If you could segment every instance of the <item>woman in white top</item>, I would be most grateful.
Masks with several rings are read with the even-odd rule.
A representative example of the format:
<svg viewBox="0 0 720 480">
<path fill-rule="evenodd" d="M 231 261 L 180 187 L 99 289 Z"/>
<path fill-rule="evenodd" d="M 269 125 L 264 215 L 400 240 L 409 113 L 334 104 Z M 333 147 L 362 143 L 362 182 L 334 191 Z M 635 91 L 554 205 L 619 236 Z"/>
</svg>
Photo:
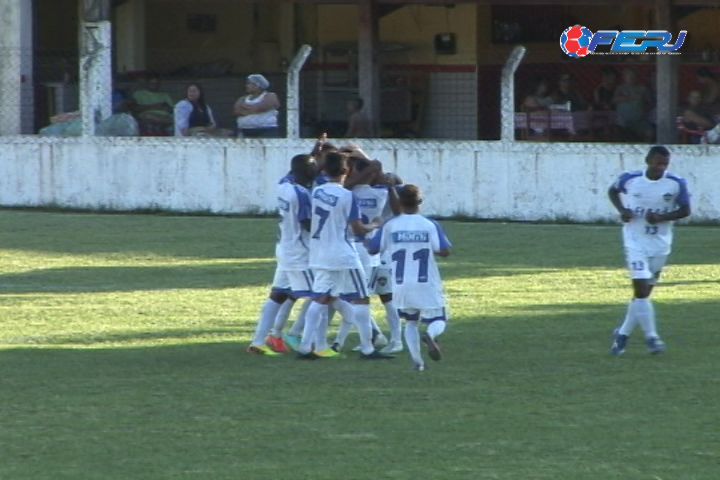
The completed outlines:
<svg viewBox="0 0 720 480">
<path fill-rule="evenodd" d="M 263 75 L 254 74 L 247 77 L 245 87 L 247 95 L 238 99 L 234 106 L 234 113 L 237 117 L 238 133 L 247 138 L 272 138 L 278 136 L 278 110 L 280 103 L 276 94 L 268 91 L 270 83 Z"/>
<path fill-rule="evenodd" d="M 190 84 L 186 91 L 186 98 L 177 103 L 174 108 L 175 136 L 199 136 L 212 135 L 216 125 L 211 109 L 205 102 L 203 91 L 200 85 L 196 84 Z"/>
</svg>

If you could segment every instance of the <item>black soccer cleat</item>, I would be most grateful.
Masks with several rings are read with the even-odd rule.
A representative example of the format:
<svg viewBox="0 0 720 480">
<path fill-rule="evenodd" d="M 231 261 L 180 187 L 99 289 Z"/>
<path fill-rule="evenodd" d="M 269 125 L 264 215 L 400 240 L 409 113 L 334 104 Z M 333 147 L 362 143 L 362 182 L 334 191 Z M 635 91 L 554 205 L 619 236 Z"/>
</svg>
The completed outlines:
<svg viewBox="0 0 720 480">
<path fill-rule="evenodd" d="M 378 350 L 374 350 L 372 353 L 368 354 L 363 354 L 361 353 L 359 358 L 361 359 L 368 360 L 379 360 L 392 359 L 397 358 L 393 355 L 389 355 L 382 353 Z"/>
<path fill-rule="evenodd" d="M 319 357 L 313 352 L 305 353 L 297 352 L 296 357 L 297 360 L 316 360 L 321 357 Z"/>
</svg>

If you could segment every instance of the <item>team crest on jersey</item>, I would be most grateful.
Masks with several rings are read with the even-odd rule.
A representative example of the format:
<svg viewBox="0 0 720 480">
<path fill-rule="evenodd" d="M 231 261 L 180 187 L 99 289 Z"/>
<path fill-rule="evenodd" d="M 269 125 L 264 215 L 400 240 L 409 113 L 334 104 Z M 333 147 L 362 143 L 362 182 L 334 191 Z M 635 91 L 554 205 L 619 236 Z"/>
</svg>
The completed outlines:
<svg viewBox="0 0 720 480">
<path fill-rule="evenodd" d="M 278 197 L 278 207 L 280 210 L 289 211 L 290 209 L 290 203 L 286 200 L 280 197 Z"/>
<path fill-rule="evenodd" d="M 380 278 L 378 279 L 378 283 L 381 287 L 385 287 L 387 283 L 387 279 L 385 278 Z"/>
<path fill-rule="evenodd" d="M 673 196 L 673 194 L 671 193 L 667 193 L 663 195 L 663 199 L 667 202 L 670 202 L 672 200 Z"/>
</svg>

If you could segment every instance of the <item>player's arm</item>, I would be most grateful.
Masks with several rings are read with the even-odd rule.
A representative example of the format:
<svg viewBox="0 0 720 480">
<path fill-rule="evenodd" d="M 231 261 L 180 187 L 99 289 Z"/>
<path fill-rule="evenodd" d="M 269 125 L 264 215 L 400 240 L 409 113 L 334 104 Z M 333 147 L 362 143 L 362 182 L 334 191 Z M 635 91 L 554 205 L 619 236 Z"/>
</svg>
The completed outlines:
<svg viewBox="0 0 720 480">
<path fill-rule="evenodd" d="M 382 227 L 375 232 L 375 233 L 370 239 L 366 240 L 364 244 L 370 255 L 374 255 L 378 253 L 382 250 L 382 238 L 384 233 L 384 229 Z"/>
<path fill-rule="evenodd" d="M 664 222 L 679 220 L 688 217 L 691 213 L 690 198 L 685 181 L 681 179 L 680 184 L 680 189 L 677 201 L 678 209 L 665 213 L 648 212 L 646 216 L 648 223 L 654 224 Z"/>
<path fill-rule="evenodd" d="M 624 206 L 620 197 L 621 190 L 614 184 L 609 188 L 608 193 L 608 197 L 610 201 L 619 213 L 620 217 L 623 222 L 629 222 L 633 216 L 633 212 L 629 209 Z"/>
<path fill-rule="evenodd" d="M 646 219 L 649 223 L 653 224 L 671 221 L 679 220 L 688 217 L 691 213 L 691 209 L 689 205 L 685 205 L 673 211 L 666 213 L 660 213 L 650 212 L 646 215 Z"/>
<path fill-rule="evenodd" d="M 358 236 L 363 236 L 371 232 L 380 226 L 375 222 L 367 224 L 363 224 L 361 219 L 356 219 L 358 220 L 353 220 L 349 222 L 349 224 L 354 234 Z"/>
<path fill-rule="evenodd" d="M 434 221 L 433 222 L 435 225 L 436 231 L 436 235 L 437 236 L 433 235 L 432 245 L 435 255 L 442 257 L 448 257 L 450 254 L 450 249 L 452 245 L 440 224 Z"/>
<path fill-rule="evenodd" d="M 365 160 L 357 159 L 355 165 L 351 174 L 346 177 L 343 185 L 345 188 L 350 190 L 358 185 L 365 184 L 370 184 L 372 181 L 382 170 L 381 163 L 377 160 Z"/>
</svg>

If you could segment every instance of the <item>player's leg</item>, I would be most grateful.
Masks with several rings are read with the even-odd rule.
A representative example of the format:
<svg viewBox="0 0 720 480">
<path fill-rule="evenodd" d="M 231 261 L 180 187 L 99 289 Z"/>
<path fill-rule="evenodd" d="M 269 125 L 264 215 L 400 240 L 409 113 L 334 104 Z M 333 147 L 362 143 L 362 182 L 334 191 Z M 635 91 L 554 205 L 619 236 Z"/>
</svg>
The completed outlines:
<svg viewBox="0 0 720 480">
<path fill-rule="evenodd" d="M 413 368 L 417 370 L 425 370 L 425 364 L 422 355 L 419 328 L 418 329 L 419 317 L 419 310 L 411 309 L 406 309 L 404 310 L 399 310 L 399 316 L 405 319 L 405 325 L 404 336 L 413 364 Z"/>
<path fill-rule="evenodd" d="M 400 317 L 398 315 L 397 309 L 395 309 L 392 298 L 392 293 L 383 293 L 379 295 L 386 312 L 386 317 L 390 330 L 390 340 L 387 346 L 380 351 L 386 353 L 398 353 L 403 351 L 402 333 Z"/>
<path fill-rule="evenodd" d="M 667 260 L 667 256 L 655 256 L 648 259 L 651 277 L 641 288 L 644 297 L 638 297 L 636 300 L 635 312 L 639 322 L 645 333 L 647 346 L 650 353 L 662 353 L 665 349 L 665 345 L 658 335 L 656 317 L 654 306 L 650 296 L 652 291 L 653 287 L 659 279 L 662 269 L 665 265 Z"/>
<path fill-rule="evenodd" d="M 282 336 L 282 332 L 286 324 L 296 300 L 296 298 L 288 298 L 281 306 L 275 319 L 273 327 L 271 331 L 271 336 L 274 337 L 279 338 Z"/>
<path fill-rule="evenodd" d="M 287 345 L 292 349 L 297 351 L 300 343 L 305 324 L 308 309 L 312 303 L 312 298 L 309 297 L 304 300 L 297 318 L 287 333 L 283 334 L 283 339 L 286 345 Z"/>
<path fill-rule="evenodd" d="M 263 305 L 254 336 L 251 343 L 247 349 L 248 353 L 264 355 L 275 355 L 278 354 L 265 344 L 265 339 L 272 327 L 275 318 L 283 302 L 288 298 L 288 294 L 290 290 L 290 284 L 286 272 L 276 268 L 276 270 L 270 295 Z"/>
<path fill-rule="evenodd" d="M 440 335 L 445 331 L 447 324 L 447 316 L 445 307 L 438 309 L 421 310 L 420 315 L 422 323 L 427 324 L 427 329 L 425 333 L 422 337 L 422 341 L 428 346 L 428 355 L 432 360 L 437 361 L 441 360 L 442 356 L 442 351 L 436 339 Z"/>
<path fill-rule="evenodd" d="M 338 271 L 318 269 L 314 271 L 314 277 L 312 289 L 314 297 L 307 310 L 305 323 L 298 348 L 298 358 L 317 358 L 312 353 L 312 344 L 317 341 L 316 338 L 320 322 L 328 318 L 328 305 L 334 300 L 330 293 L 335 289 L 338 279 Z"/>
<path fill-rule="evenodd" d="M 376 351 L 372 341 L 373 337 L 372 332 L 372 324 L 370 316 L 369 297 L 366 278 L 364 273 L 361 268 L 356 268 L 346 270 L 346 292 L 354 288 L 356 299 L 353 306 L 354 314 L 354 321 L 360 337 L 361 354 L 361 358 L 369 359 L 395 358 Z"/>
<path fill-rule="evenodd" d="M 648 259 L 644 252 L 632 249 L 625 249 L 626 262 L 630 278 L 633 284 L 633 297 L 629 300 L 624 320 L 619 327 L 614 330 L 613 335 L 613 341 L 611 345 L 611 353 L 615 355 L 619 355 L 624 353 L 629 337 L 632 333 L 638 324 L 638 318 L 636 314 L 636 302 L 638 290 L 635 286 L 635 281 L 643 282 L 648 280 L 651 276 Z"/>
</svg>

